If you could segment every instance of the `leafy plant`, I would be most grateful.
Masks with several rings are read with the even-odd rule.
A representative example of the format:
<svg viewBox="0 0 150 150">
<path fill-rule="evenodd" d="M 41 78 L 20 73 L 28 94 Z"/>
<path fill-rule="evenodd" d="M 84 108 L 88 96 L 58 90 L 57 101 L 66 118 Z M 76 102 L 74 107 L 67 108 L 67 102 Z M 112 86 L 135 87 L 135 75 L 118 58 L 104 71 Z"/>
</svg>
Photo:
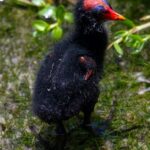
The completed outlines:
<svg viewBox="0 0 150 150">
<path fill-rule="evenodd" d="M 128 48 L 130 48 L 132 54 L 136 54 L 140 52 L 141 52 L 141 51 L 144 47 L 145 43 L 150 40 L 150 34 L 146 34 L 142 33 L 141 34 L 138 32 L 144 31 L 146 29 L 150 28 L 150 22 L 147 22 L 141 25 L 136 26 L 131 20 L 127 20 L 125 23 L 124 21 L 125 25 L 126 25 L 131 28 L 128 30 L 122 30 L 115 33 L 114 41 L 110 44 L 108 48 L 114 47 L 117 53 L 121 56 L 124 54 L 124 50 L 123 50 L 122 46 L 124 46 Z M 145 17 L 144 17 L 140 20 L 145 20 L 146 18 L 148 19 L 149 17 L 147 16 Z"/>
<path fill-rule="evenodd" d="M 38 8 L 37 14 L 38 20 L 37 18 L 34 22 L 33 20 L 33 28 L 35 29 L 33 33 L 33 36 L 39 36 L 46 33 L 51 32 L 51 37 L 55 40 L 59 40 L 62 36 L 64 32 L 63 29 L 63 24 L 69 24 L 73 22 L 73 16 L 72 12 L 68 11 L 68 9 L 62 4 L 56 6 L 49 2 L 47 2 L 43 0 L 34 0 L 30 1 L 26 0 L 18 0 L 17 3 L 23 5 L 33 6 Z"/>
<path fill-rule="evenodd" d="M 37 15 L 38 19 L 34 20 L 33 23 L 34 33 L 33 31 L 33 36 L 39 36 L 46 33 L 50 32 L 51 34 L 52 39 L 57 40 L 59 40 L 62 36 L 64 32 L 63 25 L 66 24 L 64 23 L 69 24 L 73 22 L 73 16 L 72 12 L 68 11 L 67 7 L 65 7 L 62 3 L 57 6 L 52 3 L 52 0 L 46 0 L 48 1 L 42 0 L 30 0 L 32 1 L 26 0 L 17 0 L 17 3 L 21 5 L 32 6 L 38 8 Z M 126 30 L 117 31 L 114 38 L 113 42 L 109 45 L 108 49 L 112 47 L 114 47 L 118 55 L 122 56 L 124 53 L 123 47 L 127 47 L 130 51 L 132 54 L 136 54 L 140 52 L 144 47 L 145 43 L 149 40 L 150 40 L 150 34 L 143 34 L 145 33 L 140 34 L 138 33 L 148 28 L 150 28 L 150 22 L 147 22 L 141 25 L 135 25 L 132 20 L 127 20 L 123 23 L 129 28 L 129 30 L 125 29 Z M 149 15 L 144 17 L 140 20 L 142 20 L 146 21 L 150 19 Z"/>
</svg>

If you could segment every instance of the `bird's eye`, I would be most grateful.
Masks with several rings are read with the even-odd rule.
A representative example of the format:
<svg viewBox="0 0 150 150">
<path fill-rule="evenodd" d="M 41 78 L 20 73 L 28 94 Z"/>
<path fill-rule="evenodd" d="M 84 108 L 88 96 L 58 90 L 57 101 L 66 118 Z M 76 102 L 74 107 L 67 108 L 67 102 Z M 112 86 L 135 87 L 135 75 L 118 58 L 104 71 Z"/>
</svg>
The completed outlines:
<svg viewBox="0 0 150 150">
<path fill-rule="evenodd" d="M 92 12 L 97 14 L 100 13 L 104 12 L 105 10 L 106 9 L 102 6 L 96 6 L 92 11 Z"/>
</svg>

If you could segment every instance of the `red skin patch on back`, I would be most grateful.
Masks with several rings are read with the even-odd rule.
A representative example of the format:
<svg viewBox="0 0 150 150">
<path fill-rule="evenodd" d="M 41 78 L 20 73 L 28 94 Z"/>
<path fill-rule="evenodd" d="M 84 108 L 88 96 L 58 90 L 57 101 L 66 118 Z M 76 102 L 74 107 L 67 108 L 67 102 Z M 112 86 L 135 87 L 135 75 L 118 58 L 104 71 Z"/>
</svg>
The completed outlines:
<svg viewBox="0 0 150 150">
<path fill-rule="evenodd" d="M 94 71 L 92 70 L 88 70 L 85 75 L 84 78 L 84 80 L 88 80 L 94 73 Z"/>
<path fill-rule="evenodd" d="M 85 75 L 84 76 L 84 80 L 87 80 L 91 78 L 94 74 L 94 68 L 96 68 L 96 62 L 90 57 L 86 56 L 83 56 L 79 57 L 79 60 L 81 64 L 83 64 L 86 69 L 87 69 Z M 92 68 L 88 68 L 89 63 L 91 66 L 92 64 Z"/>
<path fill-rule="evenodd" d="M 94 65 L 95 66 L 96 66 L 96 62 L 90 57 L 86 56 L 83 56 L 79 57 L 80 64 L 81 63 L 85 65 L 88 63 L 90 63 Z"/>
</svg>

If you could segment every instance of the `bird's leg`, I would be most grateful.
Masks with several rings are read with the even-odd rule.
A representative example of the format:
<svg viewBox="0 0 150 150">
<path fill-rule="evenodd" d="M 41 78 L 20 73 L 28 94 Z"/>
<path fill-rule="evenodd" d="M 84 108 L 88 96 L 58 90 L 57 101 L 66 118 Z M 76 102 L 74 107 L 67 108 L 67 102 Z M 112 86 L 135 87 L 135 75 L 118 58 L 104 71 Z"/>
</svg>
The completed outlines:
<svg viewBox="0 0 150 150">
<path fill-rule="evenodd" d="M 83 122 L 82 127 L 92 133 L 97 136 L 100 136 L 104 134 L 107 127 L 105 126 L 108 126 L 104 123 L 99 123 L 101 124 L 97 123 L 91 123 L 91 115 L 94 109 L 94 106 L 91 106 L 91 108 L 89 104 L 87 108 L 86 106 L 83 111 L 84 115 L 84 119 Z"/>
<path fill-rule="evenodd" d="M 85 112 L 84 115 L 83 126 L 85 126 L 85 127 L 90 124 L 91 124 L 91 113 L 93 112 Z"/>
<path fill-rule="evenodd" d="M 84 119 L 82 127 L 92 133 L 97 136 L 100 136 L 104 134 L 105 132 L 105 127 L 106 129 L 105 125 L 99 125 L 96 123 L 91 123 L 91 116 L 92 112 L 87 112 L 89 113 L 85 112 L 84 115 Z"/>
<path fill-rule="evenodd" d="M 84 129 L 89 128 L 87 127 L 91 125 L 91 115 L 94 109 L 94 106 L 88 105 L 91 107 L 85 106 L 84 105 L 83 111 L 84 115 L 83 124 L 82 123 L 83 128 L 86 128 Z"/>
<path fill-rule="evenodd" d="M 62 122 L 63 121 L 58 121 L 56 125 L 56 129 L 55 132 L 56 130 L 56 135 L 65 135 L 66 133 L 65 127 L 64 126 Z"/>
</svg>

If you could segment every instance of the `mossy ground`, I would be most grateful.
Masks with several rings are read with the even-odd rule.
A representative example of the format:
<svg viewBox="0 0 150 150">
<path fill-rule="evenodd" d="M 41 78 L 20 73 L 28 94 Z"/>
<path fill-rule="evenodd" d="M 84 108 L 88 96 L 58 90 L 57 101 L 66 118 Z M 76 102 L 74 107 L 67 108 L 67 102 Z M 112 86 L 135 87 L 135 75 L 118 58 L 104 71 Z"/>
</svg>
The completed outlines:
<svg viewBox="0 0 150 150">
<path fill-rule="evenodd" d="M 74 118 L 66 122 L 66 126 L 68 130 L 75 128 L 68 136 L 65 140 L 62 138 L 58 140 L 57 138 L 51 136 L 52 130 L 54 129 L 53 125 L 49 127 L 31 114 L 31 101 L 33 85 L 33 81 L 35 80 L 35 75 L 40 63 L 40 61 L 48 51 L 48 47 L 51 47 L 51 43 L 50 35 L 43 36 L 35 39 L 32 35 L 32 22 L 35 16 L 34 12 L 32 10 L 23 8 L 22 9 L 12 6 L 7 6 L 0 4 L 0 81 L 0 149 L 5 150 L 11 150 L 44 149 L 44 145 L 49 147 L 53 145 L 53 150 L 56 145 L 62 145 L 66 142 L 65 147 L 66 150 L 101 150 L 99 149 L 108 150 L 150 150 L 150 92 L 145 92 L 144 94 L 140 94 L 141 90 L 148 88 L 150 84 L 146 83 L 138 82 L 138 79 L 143 76 L 148 79 L 150 72 L 150 62 L 146 51 L 139 55 L 127 55 L 119 61 L 115 57 L 117 56 L 111 54 L 113 50 L 107 51 L 107 56 L 103 80 L 100 84 L 101 88 L 101 94 L 92 119 L 96 122 L 100 120 L 105 120 L 109 114 L 113 101 L 116 101 L 114 117 L 111 122 L 111 126 L 102 137 L 97 137 L 94 136 L 80 128 L 76 128 L 79 123 L 78 119 Z M 110 134 L 115 131 L 120 131 L 134 127 L 133 130 L 126 131 L 116 134 Z M 39 142 L 37 136 L 37 132 L 40 132 L 44 140 Z"/>
</svg>

